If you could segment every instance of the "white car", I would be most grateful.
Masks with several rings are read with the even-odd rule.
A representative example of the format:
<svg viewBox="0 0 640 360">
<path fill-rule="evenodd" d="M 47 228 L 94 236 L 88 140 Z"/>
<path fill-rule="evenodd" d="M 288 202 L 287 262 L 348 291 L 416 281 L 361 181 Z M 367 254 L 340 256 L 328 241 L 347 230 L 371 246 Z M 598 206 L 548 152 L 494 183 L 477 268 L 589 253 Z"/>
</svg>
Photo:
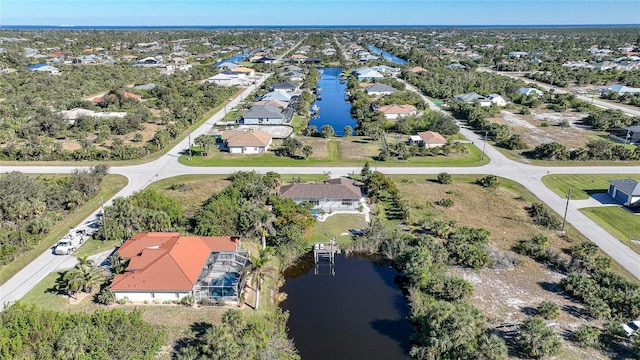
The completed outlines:
<svg viewBox="0 0 640 360">
<path fill-rule="evenodd" d="M 640 329 L 640 320 L 636 320 L 625 324 L 622 324 L 622 327 L 625 332 L 627 336 L 631 336 L 637 333 Z"/>
</svg>

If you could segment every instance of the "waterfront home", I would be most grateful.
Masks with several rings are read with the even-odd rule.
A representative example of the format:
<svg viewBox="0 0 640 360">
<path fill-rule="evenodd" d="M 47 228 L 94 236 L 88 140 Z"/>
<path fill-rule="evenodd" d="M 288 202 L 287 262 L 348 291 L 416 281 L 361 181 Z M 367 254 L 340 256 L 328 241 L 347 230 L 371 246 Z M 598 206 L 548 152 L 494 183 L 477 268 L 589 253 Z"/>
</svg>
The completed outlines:
<svg viewBox="0 0 640 360">
<path fill-rule="evenodd" d="M 395 93 L 397 90 L 389 85 L 378 83 L 365 87 L 364 92 L 371 96 L 380 96 L 389 95 Z"/>
<path fill-rule="evenodd" d="M 279 90 L 280 91 L 273 91 L 266 94 L 260 99 L 263 101 L 273 101 L 271 100 L 290 102 L 292 98 L 294 95 L 291 93 Z"/>
<path fill-rule="evenodd" d="M 376 109 L 384 114 L 386 119 L 392 120 L 397 119 L 404 116 L 409 116 L 419 114 L 415 106 L 406 104 L 398 105 L 400 104 L 391 104 L 389 105 L 382 106 Z"/>
<path fill-rule="evenodd" d="M 276 107 L 265 105 L 254 105 L 248 112 L 244 114 L 242 124 L 259 125 L 281 125 L 290 123 L 293 116 L 293 109 L 289 108 L 283 109 Z"/>
<path fill-rule="evenodd" d="M 277 82 L 272 84 L 270 88 L 272 92 L 273 91 L 277 91 L 294 92 L 300 90 L 300 85 L 295 83 L 289 82 Z"/>
<path fill-rule="evenodd" d="M 241 291 L 240 286 L 243 269 L 248 261 L 249 252 L 241 250 L 239 236 L 182 236 L 176 232 L 150 232 L 139 233 L 123 243 L 116 253 L 129 261 L 124 273 L 115 275 L 110 287 L 117 300 L 154 302 L 159 303 L 181 299 L 192 294 L 196 300 L 210 300 L 222 299 L 226 301 L 238 301 Z"/>
<path fill-rule="evenodd" d="M 248 131 L 228 130 L 223 132 L 222 139 L 230 154 L 258 154 L 265 153 L 268 149 L 272 142 L 272 136 L 268 133 L 250 130 Z"/>
<path fill-rule="evenodd" d="M 636 88 L 618 84 L 612 84 L 614 85 L 609 85 L 602 88 L 601 89 L 600 93 L 614 92 L 620 95 L 627 94 L 631 94 L 640 93 L 640 88 Z"/>
<path fill-rule="evenodd" d="M 215 66 L 222 69 L 233 70 L 238 67 L 240 66 L 232 62 L 226 61 Z"/>
<path fill-rule="evenodd" d="M 409 136 L 409 145 L 417 145 L 423 147 L 429 148 L 436 147 L 440 147 L 444 146 L 447 142 L 446 138 L 437 132 L 431 131 L 427 131 L 423 132 L 419 132 L 415 135 Z"/>
<path fill-rule="evenodd" d="M 372 68 L 366 67 L 362 67 L 364 68 L 360 68 L 353 71 L 353 74 L 357 77 L 359 81 L 371 81 L 376 79 L 380 79 L 384 77 L 381 73 L 377 71 Z"/>
<path fill-rule="evenodd" d="M 49 65 L 45 65 L 47 66 L 41 66 L 36 68 L 32 68 L 32 71 L 43 72 L 50 73 L 48 74 L 55 75 L 60 75 L 60 73 L 59 69 L 55 68 L 56 67 Z"/>
<path fill-rule="evenodd" d="M 363 198 L 361 189 L 354 184 L 353 180 L 342 178 L 328 180 L 321 184 L 310 184 L 294 183 L 280 187 L 280 196 L 284 198 L 289 198 L 298 204 L 304 202 L 308 202 L 312 204 L 312 213 L 321 212 L 330 213 L 336 211 L 350 211 L 359 210 L 360 202 Z"/>
</svg>

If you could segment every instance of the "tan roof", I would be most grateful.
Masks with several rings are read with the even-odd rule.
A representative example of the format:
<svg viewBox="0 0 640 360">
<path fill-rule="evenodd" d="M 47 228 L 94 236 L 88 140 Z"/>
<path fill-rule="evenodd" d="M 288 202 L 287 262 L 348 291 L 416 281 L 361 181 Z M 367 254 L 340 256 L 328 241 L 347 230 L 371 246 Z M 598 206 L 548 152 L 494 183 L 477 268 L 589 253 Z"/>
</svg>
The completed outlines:
<svg viewBox="0 0 640 360">
<path fill-rule="evenodd" d="M 420 132 L 416 134 L 426 143 L 424 144 L 446 144 L 446 140 L 442 135 L 437 132 L 429 131 L 425 131 L 427 132 Z"/>
<path fill-rule="evenodd" d="M 288 107 L 288 103 L 284 101 L 276 100 L 262 100 L 255 103 L 254 104 L 254 105 L 258 105 L 271 106 L 279 108 L 284 109 Z"/>
<path fill-rule="evenodd" d="M 411 72 L 415 72 L 414 73 L 426 71 L 427 70 L 419 66 L 415 66 L 417 67 L 414 67 L 408 70 Z"/>
<path fill-rule="evenodd" d="M 250 73 L 254 71 L 253 69 L 245 67 L 242 67 L 238 66 L 240 67 L 235 67 L 233 70 L 233 72 L 239 72 L 246 73 Z"/>
<path fill-rule="evenodd" d="M 264 147 L 268 146 L 272 138 L 271 134 L 266 133 L 257 131 L 245 131 L 229 130 L 223 132 L 222 139 L 227 141 L 227 146 L 232 147 L 249 147 L 253 146 L 260 147 Z"/>
<path fill-rule="evenodd" d="M 205 237 L 197 236 L 181 236 L 177 233 L 149 232 L 151 233 L 139 233 L 124 243 L 118 250 L 118 254 L 125 258 L 131 258 L 124 274 L 115 275 L 110 289 L 116 291 L 191 291 L 203 267 L 211 252 L 236 251 L 239 243 L 239 238 L 226 236 Z"/>
<path fill-rule="evenodd" d="M 360 188 L 354 185 L 352 180 L 346 179 L 333 179 L 321 184 L 307 184 L 295 183 L 283 186 L 280 189 L 281 196 L 286 198 L 301 199 L 358 199 L 362 197 Z"/>
<path fill-rule="evenodd" d="M 387 114 L 409 114 L 413 112 L 416 112 L 417 110 L 415 106 L 406 104 L 407 105 L 390 104 L 392 105 L 388 105 L 382 106 L 377 110 Z"/>
<path fill-rule="evenodd" d="M 295 54 L 290 57 L 293 59 L 307 59 L 308 57 L 304 55 L 300 54 Z"/>
</svg>

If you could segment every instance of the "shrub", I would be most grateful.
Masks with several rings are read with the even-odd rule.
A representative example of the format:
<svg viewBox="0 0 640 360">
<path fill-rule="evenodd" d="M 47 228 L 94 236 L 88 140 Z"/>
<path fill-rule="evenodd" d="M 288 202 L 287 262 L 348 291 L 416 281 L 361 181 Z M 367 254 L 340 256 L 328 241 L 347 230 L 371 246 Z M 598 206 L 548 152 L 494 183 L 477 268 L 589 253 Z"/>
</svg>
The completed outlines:
<svg viewBox="0 0 640 360">
<path fill-rule="evenodd" d="M 524 354 L 530 357 L 539 358 L 549 355 L 557 355 L 560 351 L 562 345 L 560 337 L 556 334 L 552 328 L 547 327 L 544 320 L 539 317 L 530 317 L 525 320 L 520 329 L 520 333 L 516 340 L 517 345 Z"/>
<path fill-rule="evenodd" d="M 97 301 L 99 304 L 108 305 L 112 304 L 115 300 L 115 295 L 107 285 L 106 287 L 105 287 L 101 290 L 97 296 Z"/>
<path fill-rule="evenodd" d="M 567 119 L 563 119 L 558 125 L 560 127 L 566 128 L 570 127 L 570 123 Z"/>
<path fill-rule="evenodd" d="M 498 186 L 499 182 L 497 176 L 493 175 L 487 175 L 487 176 L 480 178 L 476 180 L 476 184 L 481 185 L 482 187 L 494 189 Z"/>
<path fill-rule="evenodd" d="M 572 334 L 572 340 L 579 344 L 580 346 L 587 347 L 598 348 L 600 345 L 599 337 L 601 333 L 601 330 L 597 328 L 583 324 Z"/>
<path fill-rule="evenodd" d="M 441 172 L 443 173 L 439 173 L 437 177 L 437 181 L 442 184 L 451 184 L 453 180 L 452 175 L 446 172 Z"/>
<path fill-rule="evenodd" d="M 534 224 L 545 227 L 552 230 L 559 230 L 561 226 L 561 223 L 553 213 L 549 210 L 541 203 L 533 203 L 528 210 L 529 214 L 532 218 Z"/>
<path fill-rule="evenodd" d="M 445 198 L 434 202 L 438 205 L 444 207 L 451 207 L 454 205 L 454 201 L 453 200 L 448 198 Z"/>
<path fill-rule="evenodd" d="M 557 319 L 560 315 L 560 310 L 557 304 L 554 303 L 549 301 L 543 301 L 537 308 L 537 313 L 541 316 L 546 319 Z"/>
<path fill-rule="evenodd" d="M 188 295 L 181 298 L 179 303 L 186 306 L 192 306 L 195 302 L 193 295 Z"/>
<path fill-rule="evenodd" d="M 537 260 L 543 260 L 547 253 L 546 248 L 548 241 L 547 237 L 539 233 L 530 240 L 522 240 L 515 246 L 514 250 L 519 254 L 532 257 Z"/>
<path fill-rule="evenodd" d="M 540 126 L 541 127 L 548 127 L 550 126 L 548 122 L 545 121 L 541 123 Z"/>
</svg>

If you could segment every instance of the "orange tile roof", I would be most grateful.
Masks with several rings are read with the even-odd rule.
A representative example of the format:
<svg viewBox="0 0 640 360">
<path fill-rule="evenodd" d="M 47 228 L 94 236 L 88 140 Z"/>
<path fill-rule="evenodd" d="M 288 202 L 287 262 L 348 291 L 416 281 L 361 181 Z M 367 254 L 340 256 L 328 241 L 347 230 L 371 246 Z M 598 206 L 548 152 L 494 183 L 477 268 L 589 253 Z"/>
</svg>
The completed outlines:
<svg viewBox="0 0 640 360">
<path fill-rule="evenodd" d="M 236 147 L 240 146 L 245 147 L 265 147 L 269 145 L 272 139 L 271 135 L 267 133 L 256 131 L 242 131 L 231 130 L 223 132 L 223 140 L 227 140 L 227 146 L 232 147 Z"/>
<path fill-rule="evenodd" d="M 446 144 L 446 140 L 442 135 L 437 132 L 429 131 L 425 131 L 427 132 L 420 132 L 416 134 L 426 143 L 424 144 Z"/>
<path fill-rule="evenodd" d="M 114 276 L 111 288 L 115 291 L 191 291 L 203 267 L 211 252 L 228 251 L 236 251 L 239 243 L 239 238 L 224 236 L 209 237 L 193 236 L 181 236 L 177 233 L 167 233 L 152 232 L 148 233 L 139 233 L 123 244 L 118 251 L 121 256 L 131 259 L 125 273 Z"/>
</svg>

